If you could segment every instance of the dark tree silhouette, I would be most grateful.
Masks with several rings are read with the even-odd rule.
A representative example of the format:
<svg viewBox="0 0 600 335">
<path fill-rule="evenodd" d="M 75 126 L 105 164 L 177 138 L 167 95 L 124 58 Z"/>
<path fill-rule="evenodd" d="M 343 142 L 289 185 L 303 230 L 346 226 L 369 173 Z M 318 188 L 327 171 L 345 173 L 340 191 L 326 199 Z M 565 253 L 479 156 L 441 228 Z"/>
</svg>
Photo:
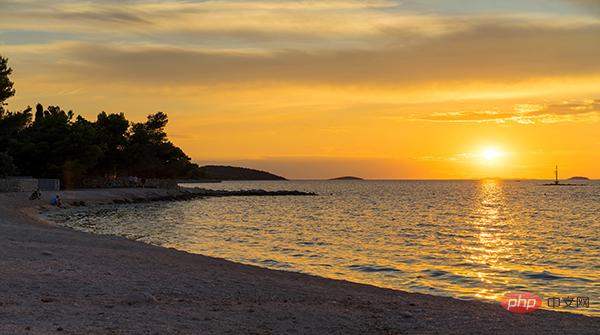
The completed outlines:
<svg viewBox="0 0 600 335">
<path fill-rule="evenodd" d="M 149 115 L 144 123 L 133 123 L 127 120 L 123 113 L 115 114 L 99 113 L 95 121 L 91 122 L 81 116 L 77 116 L 71 111 L 66 112 L 58 106 L 50 106 L 46 109 L 38 103 L 35 109 L 35 119 L 30 108 L 20 112 L 9 112 L 0 108 L 0 175 L 7 175 L 16 173 L 37 177 L 60 178 L 65 186 L 69 188 L 81 185 L 85 179 L 98 177 L 111 178 L 133 176 L 148 178 L 197 178 L 201 176 L 201 171 L 182 150 L 169 141 L 165 128 L 168 122 L 167 114 L 160 112 Z M 15 93 L 9 78 L 11 71 L 8 67 L 6 59 L 0 57 L 0 88 L 2 103 Z"/>
<path fill-rule="evenodd" d="M 36 106 L 35 118 L 34 120 L 42 119 L 44 115 L 43 113 L 44 109 L 42 105 L 39 102 Z"/>
<path fill-rule="evenodd" d="M 124 113 L 116 114 L 108 114 L 102 111 L 97 117 L 95 124 L 98 138 L 98 144 L 103 151 L 104 155 L 100 158 L 98 168 L 96 172 L 101 175 L 116 176 L 127 172 L 124 163 L 126 159 L 125 150 L 128 144 L 128 131 L 131 123 L 126 119 Z"/>
<path fill-rule="evenodd" d="M 16 173 L 16 164 L 15 166 L 12 158 L 8 153 L 4 152 L 0 152 L 0 178 L 4 178 L 4 177 L 12 175 Z"/>
<path fill-rule="evenodd" d="M 192 172 L 197 166 L 191 163 L 189 157 L 179 148 L 174 145 L 168 140 L 167 135 L 164 129 L 168 122 L 168 118 L 166 114 L 160 112 L 149 115 L 145 123 L 137 123 L 133 124 L 127 149 L 127 156 L 129 160 L 129 171 L 136 175 L 147 177 L 167 177 L 172 174 L 191 177 Z"/>
<path fill-rule="evenodd" d="M 15 94 L 15 91 L 13 87 L 13 83 L 9 77 L 13 70 L 8 66 L 8 60 L 0 56 L 0 110 L 3 108 L 4 102 Z"/>
</svg>

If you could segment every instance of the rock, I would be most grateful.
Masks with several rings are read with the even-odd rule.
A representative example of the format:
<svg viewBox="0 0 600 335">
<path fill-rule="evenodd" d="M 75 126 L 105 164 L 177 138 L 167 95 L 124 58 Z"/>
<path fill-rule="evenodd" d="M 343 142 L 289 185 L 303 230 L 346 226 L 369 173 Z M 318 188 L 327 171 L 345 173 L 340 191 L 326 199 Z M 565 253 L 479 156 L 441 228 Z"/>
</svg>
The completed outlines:
<svg viewBox="0 0 600 335">
<path fill-rule="evenodd" d="M 42 251 L 42 255 L 47 256 L 52 256 L 53 254 L 52 252 L 48 251 Z"/>
<path fill-rule="evenodd" d="M 157 300 L 152 294 L 145 292 L 136 292 L 131 294 L 126 297 L 125 301 L 128 305 L 143 304 L 152 304 L 157 302 Z"/>
</svg>

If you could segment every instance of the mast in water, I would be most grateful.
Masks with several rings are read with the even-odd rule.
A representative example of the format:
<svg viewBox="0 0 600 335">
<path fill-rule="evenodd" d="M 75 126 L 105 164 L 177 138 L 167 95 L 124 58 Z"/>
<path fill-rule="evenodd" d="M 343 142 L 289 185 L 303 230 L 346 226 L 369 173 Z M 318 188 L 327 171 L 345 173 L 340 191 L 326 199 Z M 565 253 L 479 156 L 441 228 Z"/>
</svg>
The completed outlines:
<svg viewBox="0 0 600 335">
<path fill-rule="evenodd" d="M 557 185 L 559 184 L 558 175 L 558 165 L 556 165 L 555 172 L 555 184 Z"/>
</svg>

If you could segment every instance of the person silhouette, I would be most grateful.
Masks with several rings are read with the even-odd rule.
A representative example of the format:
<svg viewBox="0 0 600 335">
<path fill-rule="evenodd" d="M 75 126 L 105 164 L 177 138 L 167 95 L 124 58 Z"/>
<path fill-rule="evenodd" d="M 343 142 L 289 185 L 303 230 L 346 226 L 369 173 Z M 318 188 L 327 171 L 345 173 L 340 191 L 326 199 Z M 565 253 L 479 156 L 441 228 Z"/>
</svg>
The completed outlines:
<svg viewBox="0 0 600 335">
<path fill-rule="evenodd" d="M 58 207 L 61 207 L 61 200 L 59 195 L 56 195 L 51 201 L 51 205 Z"/>
<path fill-rule="evenodd" d="M 41 198 L 41 193 L 38 187 L 30 196 L 29 199 L 32 200 L 36 200 Z"/>
</svg>

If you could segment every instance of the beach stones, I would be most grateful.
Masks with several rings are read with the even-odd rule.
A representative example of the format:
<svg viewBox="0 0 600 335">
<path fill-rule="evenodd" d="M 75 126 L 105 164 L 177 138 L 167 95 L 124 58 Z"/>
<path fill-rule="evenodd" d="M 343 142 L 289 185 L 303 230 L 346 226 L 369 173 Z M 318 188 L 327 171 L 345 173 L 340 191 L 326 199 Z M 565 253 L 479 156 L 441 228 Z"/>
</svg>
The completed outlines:
<svg viewBox="0 0 600 335">
<path fill-rule="evenodd" d="M 45 296 L 41 297 L 40 301 L 44 303 L 51 303 L 55 301 L 52 297 L 48 296 Z"/>
<path fill-rule="evenodd" d="M 126 297 L 124 301 L 125 303 L 129 305 L 146 304 L 150 304 L 157 303 L 157 299 L 151 294 L 147 292 L 134 292 Z"/>
</svg>

